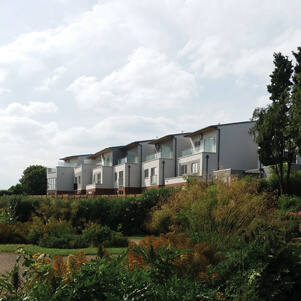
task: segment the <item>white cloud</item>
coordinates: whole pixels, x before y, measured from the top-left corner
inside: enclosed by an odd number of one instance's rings
[[[41,85],[34,90],[38,91],[47,91],[59,81],[62,76],[66,71],[66,68],[61,66],[62,67],[58,67],[54,70],[52,75],[44,79]]]
[[[127,64],[118,70],[113,72],[102,80],[98,82],[95,77],[89,77],[83,76],[77,79],[68,87],[68,91],[73,92],[80,107],[87,109],[95,109],[101,112],[122,112],[126,108],[129,110],[139,110],[151,109],[155,110],[168,109],[178,109],[186,105],[189,100],[197,95],[197,88],[194,76],[181,68],[177,63],[168,60],[166,56],[152,49],[138,48],[129,58]]]
[[[14,102],[14,103],[9,104],[7,108],[5,109],[5,113],[11,116],[32,116],[47,113],[52,113],[56,112],[58,108],[56,104],[52,102],[31,102],[30,101],[28,105],[22,105],[24,104]]]
[[[256,106],[261,108],[265,107],[270,104],[271,104],[271,100],[270,100],[268,95],[263,95],[265,96],[261,96],[257,99],[256,104]]]

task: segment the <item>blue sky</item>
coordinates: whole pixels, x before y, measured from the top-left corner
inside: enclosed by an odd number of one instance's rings
[[[94,153],[108,146],[127,144],[135,140],[156,138],[171,133],[193,131],[212,124],[245,121],[250,119],[255,108],[268,105],[269,99],[266,89],[273,66],[273,52],[280,52],[292,58],[291,52],[300,47],[301,27],[300,0],[263,0],[243,1],[235,0],[101,0],[54,0],[50,1],[32,0],[1,1],[0,9],[0,189],[6,189],[18,182],[24,169],[31,165],[39,164],[49,167],[56,166],[59,158],[75,154]]]

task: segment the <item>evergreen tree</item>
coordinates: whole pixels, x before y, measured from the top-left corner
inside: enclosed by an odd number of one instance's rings
[[[250,129],[249,133],[254,136],[254,140],[259,146],[258,152],[261,163],[266,166],[270,166],[275,172],[278,178],[279,186],[281,194],[286,193],[291,171],[291,166],[298,152],[300,153],[301,145],[300,121],[301,113],[301,84],[301,69],[300,65],[301,59],[301,47],[298,47],[298,53],[293,53],[297,62],[294,68],[291,60],[279,53],[274,53],[274,62],[275,68],[273,72],[270,76],[272,82],[267,87],[272,103],[265,108],[256,108],[251,119],[257,123]]]

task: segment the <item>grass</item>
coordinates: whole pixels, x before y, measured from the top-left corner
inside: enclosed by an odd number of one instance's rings
[[[48,248],[44,248],[34,245],[29,245],[9,244],[2,244],[4,245],[0,245],[0,252],[13,253],[15,253],[17,249],[21,246],[22,246],[24,250],[28,253],[32,255],[38,253],[43,253],[47,254],[51,257],[53,257],[57,255],[66,256],[70,255],[71,254],[77,254],[75,253],[79,251],[83,251],[88,255],[96,255],[97,251],[97,248],[93,247],[78,249],[62,249]],[[107,248],[108,252],[109,253],[113,255],[118,255],[124,253],[126,250],[126,248]]]

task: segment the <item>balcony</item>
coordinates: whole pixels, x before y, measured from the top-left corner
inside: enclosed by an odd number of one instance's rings
[[[156,153],[151,155],[146,156],[146,161],[148,161],[158,159],[162,157],[161,154],[161,152]]]
[[[182,157],[185,156],[187,156],[199,153],[204,152],[204,147],[202,146],[198,146],[200,147],[196,147],[188,149],[182,151]]]
[[[118,164],[123,164],[127,163],[128,159],[127,161],[127,157],[125,157],[123,158],[118,160]]]
[[[47,174],[56,173],[57,172],[56,168],[47,168]]]
[[[72,167],[73,168],[77,166],[79,164],[75,163],[71,163],[63,162],[58,162],[58,166],[61,167]]]

